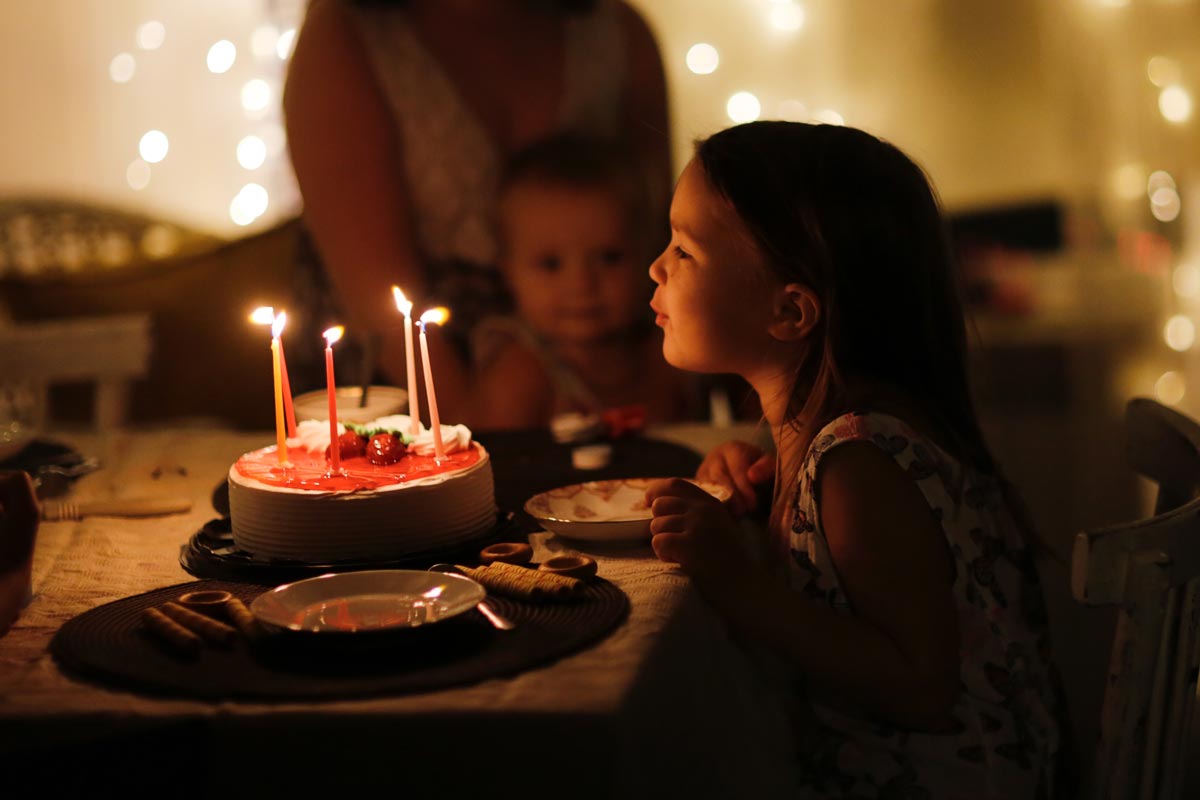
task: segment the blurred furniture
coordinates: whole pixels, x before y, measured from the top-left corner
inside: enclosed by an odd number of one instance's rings
[[[38,279],[82,273],[94,273],[125,268],[208,251],[220,243],[221,239],[169,222],[130,212],[67,199],[33,198],[0,198],[0,275],[7,280],[18,277]]]
[[[1116,606],[1083,606],[1072,597],[1069,563],[1075,533],[1147,516],[1147,491],[1124,457],[1124,415],[1127,398],[1148,393],[1161,372],[1177,368],[1185,356],[1163,346],[1160,321],[1170,313],[1164,308],[1163,277],[1131,268],[1113,248],[1075,248],[1062,255],[1004,264],[1005,291],[1024,294],[1034,302],[1026,311],[977,308],[974,318],[977,338],[971,362],[978,413],[993,454],[1030,509],[1042,544],[1038,562],[1056,660],[1063,675],[1078,765],[1086,771],[1098,733],[1098,716],[1106,686],[1107,662],[1094,654],[1108,651],[1116,621]]]
[[[614,632],[585,650],[520,674],[422,694],[361,699],[263,702],[210,701],[132,693],[81,680],[61,671],[46,649],[54,633],[69,619],[100,604],[193,579],[179,565],[179,548],[213,513],[207,502],[237,456],[270,441],[271,433],[238,433],[221,429],[144,428],[105,435],[77,434],[66,440],[106,466],[76,483],[72,498],[81,501],[152,493],[186,496],[195,504],[189,514],[143,519],[90,518],[77,522],[42,522],[33,561],[33,600],[0,644],[0,756],[4,786],[11,796],[56,796],[89,786],[174,797],[361,795],[402,787],[409,796],[458,796],[467,792],[519,797],[794,797],[793,739],[781,702],[682,572],[657,560],[646,544],[597,550],[601,576],[622,588],[631,600],[630,616]],[[525,497],[518,482],[555,480],[554,462],[569,470],[569,447],[553,445],[548,434],[519,448],[497,448],[498,498]],[[538,561],[566,549],[567,543],[545,533],[532,535]]]
[[[5,392],[28,392],[31,416],[28,422],[35,431],[46,426],[49,388],[58,382],[79,382],[88,384],[94,391],[92,422],[100,430],[126,423],[131,382],[146,375],[151,350],[150,316],[144,314],[68,319],[17,325],[0,325],[0,378]],[[14,398],[7,398],[10,409],[21,404]]]
[[[1100,726],[1100,737],[1090,777],[1088,797],[1116,800],[1127,798],[1193,798],[1200,792],[1196,778],[1199,716],[1196,712],[1197,675],[1200,655],[1200,424],[1151,400],[1135,399],[1126,407],[1127,455],[1132,468],[1158,485],[1156,506],[1152,518],[1077,534],[1072,560],[1072,591],[1078,601],[1089,606],[1112,605],[1119,608]]]
[[[257,305],[281,306],[295,320],[295,269],[299,222],[291,219],[269,230],[231,242],[141,215],[67,201],[0,201],[0,305],[20,325],[73,318],[138,314],[148,316],[155,342],[144,376],[130,386],[130,418],[139,422],[185,417],[216,418],[241,428],[268,427],[272,415],[269,334],[248,322],[247,315]],[[60,417],[89,417],[89,404],[67,388],[50,398]],[[289,366],[304,355],[299,347],[289,350]]]

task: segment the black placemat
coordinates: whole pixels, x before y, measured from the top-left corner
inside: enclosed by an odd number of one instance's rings
[[[274,585],[332,572],[341,572],[371,569],[425,569],[438,562],[475,563],[480,549],[497,542],[526,540],[525,531],[512,514],[501,514],[495,526],[483,536],[469,542],[389,559],[367,559],[321,563],[279,559],[262,560],[237,547],[233,540],[230,519],[225,517],[209,521],[180,547],[179,560],[182,567],[194,577],[239,582]]]
[[[600,469],[580,470],[573,467],[571,455],[575,445],[556,443],[547,429],[511,432],[478,431],[476,437],[488,451],[493,463],[496,501],[500,509],[517,512],[518,520],[528,519],[520,510],[530,497],[546,490],[587,481],[639,477],[693,477],[701,462],[701,456],[691,449],[675,443],[636,436],[623,437],[606,441],[612,448],[612,456],[608,464]],[[536,530],[537,526],[529,519],[529,529]]]
[[[82,678],[143,693],[203,699],[279,700],[286,699],[326,700],[423,692],[512,675],[578,651],[608,634],[627,617],[629,598],[612,583],[596,578],[576,602],[534,605],[499,597],[488,598],[496,610],[518,624],[514,631],[497,631],[475,610],[447,622],[399,632],[326,636],[289,633],[269,636],[252,646],[241,640],[229,651],[207,646],[193,660],[175,654],[141,627],[140,612],[196,590],[226,590],[248,603],[269,587],[216,581],[200,581],[163,588],[103,605],[75,617],[62,626],[51,641],[50,652],[64,670]]]

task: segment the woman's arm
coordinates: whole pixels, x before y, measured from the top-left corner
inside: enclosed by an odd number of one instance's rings
[[[653,199],[662,206],[660,210],[664,218],[674,177],[671,164],[671,141],[666,83],[662,62],[656,39],[646,23],[633,8],[622,2],[620,6],[620,14],[627,44],[627,66],[621,129],[626,132],[649,172]]]
[[[380,336],[380,365],[394,384],[406,380],[402,328],[389,288],[396,283],[411,297],[424,297],[427,289],[415,239],[398,135],[351,17],[336,0],[316,0],[310,6],[289,67],[283,103],[292,163],[304,200],[304,218],[351,325]],[[455,420],[465,374],[453,351],[431,342],[437,352],[437,390],[444,418]]]
[[[508,342],[491,361],[479,370],[474,385],[472,410],[468,418],[469,426],[483,430],[527,429],[545,427],[548,423],[552,412],[551,401],[554,389],[541,361],[517,342]]]
[[[953,574],[942,532],[919,490],[888,456],[866,442],[838,446],[824,457],[818,486],[821,521],[840,581],[856,614],[844,615],[788,589],[734,550],[721,547],[719,542],[733,537],[696,518],[682,539],[654,537],[660,557],[681,562],[722,614],[739,632],[780,652],[804,675],[814,693],[826,692],[863,712],[912,728],[937,729],[944,726],[960,690],[957,617],[951,589]],[[681,511],[675,503],[654,499],[655,534],[676,527],[658,520]],[[716,519],[723,509],[708,507],[707,519]]]

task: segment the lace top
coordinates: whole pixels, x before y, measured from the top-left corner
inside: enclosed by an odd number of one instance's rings
[[[403,143],[403,160],[420,249],[429,262],[456,261],[491,267],[495,265],[498,249],[493,217],[497,183],[508,154],[501,151],[469,107],[465,105],[448,76],[413,31],[402,9],[394,6],[350,6]],[[590,13],[566,17],[564,94],[555,133],[577,131],[600,136],[617,135],[625,65],[625,43],[616,5],[610,0],[601,0]]]
[[[813,440],[799,473],[789,540],[789,581],[794,589],[847,615],[856,613],[841,586],[820,521],[814,486],[823,455],[842,444],[857,441],[871,442],[893,458],[919,488],[940,523],[955,564],[953,592],[959,618],[961,693],[954,711],[956,730],[935,734],[901,730],[880,721],[857,718],[813,702],[816,731],[800,748],[802,782],[811,793],[858,797],[1030,798],[1051,785],[1051,757],[1058,747],[1057,703],[1047,663],[1043,606],[1031,560],[998,481],[967,468],[897,418],[881,414],[845,414],[824,427]]]

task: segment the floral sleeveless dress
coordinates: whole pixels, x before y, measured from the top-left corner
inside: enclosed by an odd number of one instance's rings
[[[951,732],[934,734],[900,729],[880,721],[854,717],[812,701],[815,723],[801,738],[798,756],[801,782],[805,797],[1014,799],[1045,796],[1053,784],[1052,763],[1059,742],[1058,703],[1048,666],[1043,605],[1031,558],[996,479],[971,471],[900,420],[887,415],[872,413],[841,415],[816,435],[799,472],[789,536],[789,581],[793,589],[848,616],[855,613],[842,588],[822,529],[814,486],[823,456],[844,442],[869,441],[891,456],[915,483],[940,522],[956,568],[953,590],[959,620],[962,691],[953,715],[958,725]]]

